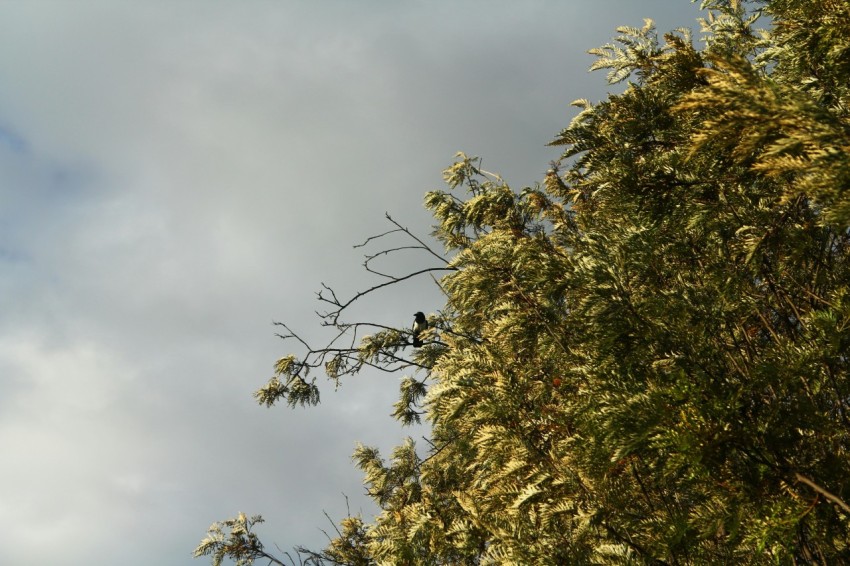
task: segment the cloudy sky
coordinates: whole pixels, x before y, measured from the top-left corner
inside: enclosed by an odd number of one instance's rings
[[[431,223],[420,202],[425,191],[441,187],[441,171],[459,150],[483,157],[485,168],[499,172],[517,188],[540,180],[557,151],[544,145],[575,115],[568,102],[583,97],[598,101],[608,90],[603,73],[589,74],[587,49],[608,42],[618,24],[641,26],[644,17],[654,18],[660,30],[696,25],[699,9],[687,0],[506,1],[181,1],[3,0],[0,4],[0,563],[7,565],[200,565],[190,555],[211,522],[243,512],[267,517],[260,531],[268,544],[322,546],[325,510],[336,519],[344,515],[346,494],[354,512],[372,513],[350,456],[357,441],[388,450],[407,434],[389,416],[401,376],[362,374],[335,393],[324,383],[322,406],[314,409],[260,408],[250,394],[270,376],[274,360],[294,350],[275,337],[272,321],[283,320],[312,337],[321,337],[315,319],[315,292],[323,280],[346,296],[374,282],[360,269],[363,251],[351,247],[387,227],[384,212],[425,236]],[[417,309],[432,312],[441,307],[437,293],[424,283],[394,289],[369,305],[369,319],[406,327]]]

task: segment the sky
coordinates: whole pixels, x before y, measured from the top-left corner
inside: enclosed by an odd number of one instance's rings
[[[316,408],[259,407],[251,396],[272,374],[275,360],[298,349],[274,336],[281,320],[313,340],[321,340],[315,293],[325,281],[344,298],[379,281],[362,271],[363,249],[352,247],[389,228],[384,213],[426,238],[433,222],[421,205],[425,191],[442,188],[441,172],[459,151],[483,157],[484,169],[499,172],[516,189],[539,182],[559,150],[545,146],[577,113],[568,103],[581,97],[597,101],[622,87],[606,85],[604,72],[588,73],[592,58],[585,51],[610,41],[618,25],[642,26],[644,17],[653,18],[661,32],[685,25],[697,29],[698,7],[687,0],[287,1],[1,0],[0,16],[0,565],[184,565],[209,563],[190,556],[211,523],[243,512],[267,518],[258,531],[268,546],[322,548],[330,517],[374,513],[350,457],[357,442],[380,447],[385,455],[408,434],[423,444],[424,429],[402,429],[390,416],[401,376],[363,372],[336,390],[321,377],[322,404]],[[415,311],[435,312],[443,305],[433,285],[424,280],[392,288],[352,313],[390,325],[408,327]],[[414,255],[381,266],[398,272],[430,262]]]

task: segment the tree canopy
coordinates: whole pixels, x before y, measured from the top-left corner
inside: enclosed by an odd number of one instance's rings
[[[334,343],[279,360],[274,378],[256,393],[259,403],[312,404],[320,398],[312,368],[339,380],[366,367],[412,373],[403,380],[395,414],[403,424],[423,419],[431,426],[431,440],[418,451],[412,440],[398,446],[386,461],[374,448],[358,447],[354,458],[381,513],[371,522],[347,516],[325,550],[302,552],[300,560],[313,564],[850,564],[850,147],[850,4],[842,0],[705,1],[702,47],[697,47],[686,29],[659,36],[650,20],[643,28],[621,27],[616,42],[591,51],[612,83],[628,81],[623,91],[600,102],[576,101],[580,113],[551,143],[565,150],[540,183],[517,191],[463,153],[445,172],[447,190],[428,192],[424,202],[436,220],[434,235],[445,248],[441,254],[393,220],[393,230],[434,259],[434,267],[390,280],[367,293],[415,275],[434,276],[446,303],[429,321],[422,348],[412,349],[409,329],[343,321],[348,305],[327,288],[319,298],[331,306],[323,321],[340,332]],[[195,553],[245,564],[269,556],[250,528],[255,520],[243,516],[215,525]],[[287,326],[283,337],[300,340]]]

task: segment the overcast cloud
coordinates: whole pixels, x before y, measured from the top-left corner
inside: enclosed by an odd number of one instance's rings
[[[697,7],[686,0],[407,2],[350,1],[150,2],[5,0],[0,8],[0,565],[190,565],[192,551],[212,522],[241,512],[264,514],[263,540],[283,547],[323,545],[324,511],[340,519],[349,495],[353,512],[373,513],[350,457],[357,440],[388,450],[406,434],[389,416],[401,376],[362,374],[335,393],[325,384],[322,405],[313,409],[259,408],[250,394],[268,378],[274,361],[291,350],[274,336],[273,320],[282,320],[316,337],[314,292],[324,280],[346,295],[368,285],[355,244],[385,229],[384,211],[424,236],[431,222],[420,204],[425,191],[441,187],[441,173],[459,149],[484,158],[485,168],[501,172],[516,188],[539,181],[558,151],[544,146],[575,114],[568,102],[581,97],[600,100],[608,90],[603,73],[588,74],[588,49],[609,41],[617,25],[641,25],[644,17],[654,18],[660,30],[696,25]],[[417,309],[432,312],[441,307],[437,293],[424,283],[393,290],[368,305],[370,319],[406,327]]]

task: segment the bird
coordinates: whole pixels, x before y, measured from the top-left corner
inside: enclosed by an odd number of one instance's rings
[[[428,322],[424,314],[420,311],[415,313],[414,316],[415,317],[412,329],[413,347],[421,347],[423,344],[422,340],[419,338],[420,334],[428,328]]]

